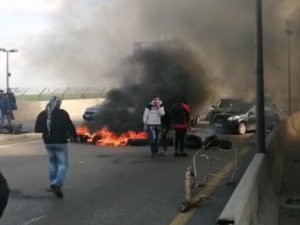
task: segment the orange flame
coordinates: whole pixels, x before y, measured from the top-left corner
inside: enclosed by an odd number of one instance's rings
[[[91,143],[94,142],[95,138],[99,137],[99,139],[95,141],[96,145],[99,146],[111,146],[109,147],[125,146],[127,145],[129,140],[142,139],[147,139],[149,135],[145,132],[135,132],[131,130],[128,131],[119,135],[118,135],[110,130],[106,127],[103,128],[93,133],[92,134],[89,128],[85,126],[81,126],[76,129],[77,133],[77,135],[87,138],[87,142]]]

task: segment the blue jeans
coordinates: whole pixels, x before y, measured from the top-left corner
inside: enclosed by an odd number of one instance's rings
[[[48,153],[49,159],[49,176],[51,184],[52,185],[58,185],[61,187],[63,186],[68,168],[69,163],[68,162],[68,145],[67,143],[65,144],[45,144],[46,149]]]
[[[5,120],[7,120],[7,124],[11,124],[11,117],[9,112],[4,113],[2,112],[1,111],[0,123],[1,125],[5,125]]]
[[[151,152],[154,153],[158,153],[159,148],[160,134],[161,130],[161,126],[159,125],[147,125],[147,128],[150,140]]]

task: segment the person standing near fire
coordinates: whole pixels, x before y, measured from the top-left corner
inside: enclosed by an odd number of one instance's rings
[[[5,120],[6,120],[8,125],[12,124],[11,123],[11,105],[7,95],[3,90],[0,90],[0,109],[1,113],[0,124],[1,126],[5,125]]]
[[[175,131],[175,151],[174,156],[188,156],[188,155],[184,150],[185,139],[187,131],[188,130],[190,129],[190,115],[191,111],[189,106],[185,97],[180,97],[179,101],[172,106],[172,119],[173,127]]]
[[[60,108],[61,103],[61,99],[56,96],[52,96],[46,106],[46,109],[39,113],[36,120],[35,127],[35,133],[42,133],[42,137],[48,154],[49,160],[49,168],[50,188],[58,198],[63,198],[62,188],[64,184],[68,168],[68,141],[69,135],[75,140],[77,140],[77,135],[75,127],[72,122],[70,118],[68,113],[64,110]]]
[[[143,116],[144,130],[148,132],[150,140],[151,156],[152,158],[156,158],[157,155],[159,150],[159,146],[161,129],[161,117],[166,114],[165,113],[164,108],[162,102],[162,100],[157,96],[145,107]]]
[[[13,110],[17,110],[18,109],[17,107],[16,98],[14,94],[9,87],[7,91],[7,96],[11,109],[10,113],[11,115],[11,119],[13,120],[15,119],[14,115]]]

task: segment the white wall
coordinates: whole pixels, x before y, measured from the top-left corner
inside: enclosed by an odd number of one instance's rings
[[[46,108],[45,107],[47,103],[47,101],[34,101],[30,102],[17,102],[18,108],[18,110],[14,111],[14,114],[17,122],[31,121],[35,120],[39,112]],[[63,100],[62,103],[61,108],[66,110],[69,113],[72,120],[80,120],[82,119],[82,115],[84,111],[86,108],[97,104],[103,101],[105,99],[81,99],[79,100]]]

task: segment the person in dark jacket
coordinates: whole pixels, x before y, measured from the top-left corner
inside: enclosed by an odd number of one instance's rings
[[[0,107],[1,115],[0,124],[2,127],[5,123],[5,120],[7,120],[7,124],[11,124],[11,105],[7,95],[3,90],[0,90]]]
[[[15,119],[14,115],[13,110],[17,110],[18,109],[17,107],[16,98],[14,94],[11,90],[9,87],[7,90],[7,98],[8,98],[11,110],[10,111],[10,116],[13,121]]]
[[[172,108],[172,117],[173,127],[175,131],[175,151],[174,156],[188,156],[188,155],[184,150],[184,143],[187,131],[190,127],[190,108],[185,98],[181,97],[179,102],[173,105]]]
[[[10,191],[6,180],[2,173],[0,171],[0,218],[1,218],[5,209],[7,204]]]
[[[49,157],[49,168],[50,188],[55,194],[58,198],[63,198],[63,194],[62,190],[67,172],[68,168],[68,140],[70,136],[75,140],[77,140],[77,135],[76,130],[70,118],[68,113],[64,110],[60,108],[61,103],[61,99],[56,96],[52,96],[46,106],[46,109],[39,113],[36,120],[35,127],[35,132],[42,133],[42,137]]]

